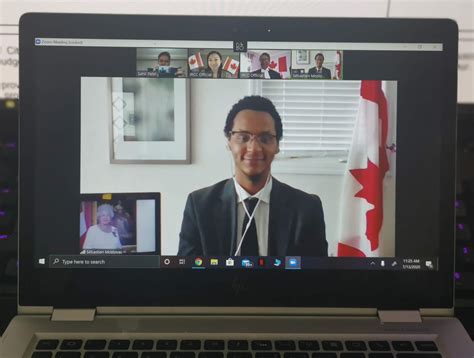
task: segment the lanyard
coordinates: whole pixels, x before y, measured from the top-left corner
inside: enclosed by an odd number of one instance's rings
[[[252,213],[253,214],[250,214],[242,198],[240,185],[236,182],[235,175],[233,178],[235,187],[236,187],[238,196],[240,201],[241,201],[244,208],[245,213],[249,219],[249,220],[241,237],[240,243],[239,244],[234,254],[234,256],[238,256],[237,255],[240,250],[246,234],[251,224],[261,200],[261,196],[263,191],[260,192],[257,198],[258,200],[256,205]],[[266,181],[264,189],[270,180],[270,174],[269,174]]]

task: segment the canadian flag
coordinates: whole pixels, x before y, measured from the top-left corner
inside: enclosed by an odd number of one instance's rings
[[[223,70],[230,72],[233,75],[237,74],[236,73],[239,69],[239,61],[235,60],[228,56],[225,61],[223,66]]]
[[[272,60],[269,65],[270,68],[278,72],[283,75],[284,73],[288,72],[288,67],[287,65],[288,61],[288,57],[285,55],[278,57],[278,61],[276,62]]]
[[[337,256],[368,257],[379,256],[379,236],[383,221],[383,184],[385,175],[389,168],[386,145],[388,128],[388,118],[386,98],[382,90],[381,81],[361,81],[360,102],[346,171],[343,182],[343,188],[341,196],[341,213],[339,225]]]
[[[336,63],[335,65],[336,79],[340,80],[341,78],[342,80],[342,55],[341,51],[337,51],[336,54]]]
[[[80,208],[80,247],[82,251],[82,249],[86,236],[87,231],[91,225],[91,203],[89,202],[82,202]]]
[[[204,66],[200,53],[198,52],[188,58],[188,62],[190,70],[192,70],[204,67]]]

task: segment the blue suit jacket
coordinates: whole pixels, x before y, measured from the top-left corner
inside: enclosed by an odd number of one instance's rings
[[[192,192],[188,197],[184,212],[181,229],[178,256],[193,256],[197,255],[212,256],[233,256],[236,248],[237,237],[237,197],[232,179],[228,179],[209,187]],[[269,228],[268,233],[268,256],[327,256],[327,243],[325,235],[325,225],[322,205],[318,196],[309,194],[280,182],[273,178],[272,190],[270,196]]]

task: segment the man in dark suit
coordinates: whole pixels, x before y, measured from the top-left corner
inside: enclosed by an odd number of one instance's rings
[[[316,53],[315,58],[316,66],[309,69],[308,74],[311,78],[331,79],[331,71],[327,68],[323,67],[324,59],[324,55],[321,53]]]
[[[260,69],[252,72],[250,73],[255,74],[261,74],[264,76],[260,78],[275,79],[281,79],[281,74],[276,71],[272,70],[269,66],[270,62],[270,55],[265,52],[260,55],[259,59],[261,67]]]
[[[250,96],[244,98],[234,105],[228,114],[224,130],[228,146],[234,160],[235,177],[220,182],[212,186],[192,192],[188,197],[184,213],[181,229],[178,256],[205,255],[210,256],[327,256],[327,242],[325,236],[325,226],[322,205],[318,196],[309,194],[280,182],[271,176],[271,164],[275,156],[279,151],[279,142],[282,137],[282,121],[271,100],[258,96]]]

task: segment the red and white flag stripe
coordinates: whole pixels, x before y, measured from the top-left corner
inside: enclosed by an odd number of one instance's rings
[[[232,57],[228,56],[225,61],[223,66],[223,70],[230,72],[233,76],[238,71],[239,67],[239,61],[236,60],[231,58]]]
[[[204,67],[204,64],[201,57],[201,54],[198,52],[188,58],[188,62],[190,70],[192,70]]]
[[[344,178],[341,199],[341,213],[338,237],[338,256],[367,257],[379,256],[380,233],[383,223],[383,184],[385,175],[389,168],[386,145],[388,129],[388,122],[387,101],[382,89],[382,81],[361,81],[360,102],[346,172]]]

